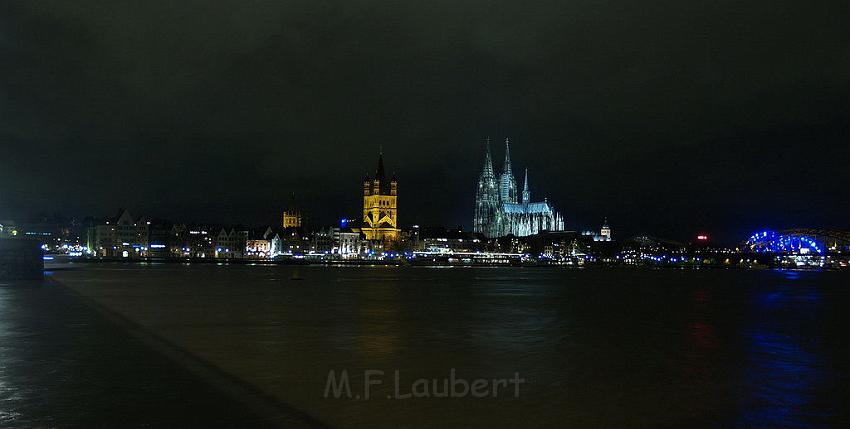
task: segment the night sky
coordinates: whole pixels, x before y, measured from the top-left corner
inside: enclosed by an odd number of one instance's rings
[[[170,1],[62,1],[3,1],[0,10],[0,219],[59,213],[69,216],[109,216],[123,206],[135,213],[178,220],[257,224],[275,221],[294,190],[314,224],[330,223],[343,216],[360,218],[361,178],[374,171],[378,150],[382,145],[388,171],[398,173],[400,223],[471,227],[475,186],[483,163],[483,139],[493,138],[497,172],[501,171],[504,137],[511,137],[515,176],[528,167],[533,199],[547,197],[565,217],[567,229],[597,228],[607,215],[618,238],[643,232],[682,240],[700,231],[735,240],[760,227],[808,226],[850,228],[850,27],[845,2],[761,0],[739,1],[636,0],[472,1]]]

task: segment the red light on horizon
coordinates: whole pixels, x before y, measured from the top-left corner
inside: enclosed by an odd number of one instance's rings
[[[699,235],[698,234],[697,239],[701,241],[705,241],[709,239],[710,238],[706,235]]]

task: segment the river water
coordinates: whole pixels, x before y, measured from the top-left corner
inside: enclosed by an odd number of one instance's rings
[[[779,271],[502,268],[317,267],[226,265],[148,265],[94,264],[51,272],[57,289],[69,288],[92,306],[98,307],[273,399],[288,410],[308,416],[306,423],[339,427],[769,427],[847,427],[850,422],[850,277],[849,273]],[[485,397],[464,392],[463,384],[486,378]],[[338,398],[328,386],[329,372],[338,384],[346,373],[351,393],[341,390]],[[449,397],[439,397],[449,383]]]

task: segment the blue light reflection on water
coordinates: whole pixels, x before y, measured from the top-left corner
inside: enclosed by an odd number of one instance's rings
[[[817,345],[821,339],[816,336],[803,337],[800,333],[817,331],[818,315],[822,310],[822,297],[816,287],[807,283],[801,273],[789,271],[781,273],[775,284],[758,291],[753,301],[751,324],[742,333],[747,346],[747,365],[744,371],[743,393],[740,412],[736,427],[745,428],[755,427],[814,428],[828,427],[824,422],[834,420],[837,410],[821,406],[818,397],[834,381],[828,378],[826,357],[819,353]]]

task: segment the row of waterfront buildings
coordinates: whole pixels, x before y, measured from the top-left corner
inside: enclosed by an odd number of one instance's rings
[[[15,229],[13,222],[0,222],[0,236],[14,234],[21,230],[23,235],[43,241],[46,249],[103,258],[161,257],[166,258],[271,259],[283,256],[326,255],[342,258],[369,257],[386,253],[394,254],[432,249],[474,250],[479,251],[503,247],[499,239],[505,237],[526,237],[564,232],[564,218],[547,199],[532,201],[528,173],[525,169],[521,192],[513,173],[510,152],[510,143],[506,138],[504,162],[501,173],[496,176],[488,141],[485,153],[484,165],[475,190],[472,232],[464,232],[459,229],[402,227],[399,222],[397,177],[386,175],[383,154],[379,154],[374,175],[367,175],[362,182],[362,217],[358,220],[344,220],[340,225],[308,230],[303,223],[304,216],[293,201],[283,213],[277,225],[253,227],[174,223],[147,217],[134,217],[128,210],[120,210],[113,218],[91,219],[60,226],[46,222]],[[610,229],[607,224],[597,232],[585,232],[582,239],[590,237],[596,241],[611,241]]]
[[[401,227],[399,212],[399,189],[397,177],[386,175],[383,154],[379,154],[374,175],[367,175],[362,182],[362,218],[345,219],[338,225],[310,229],[306,227],[303,214],[293,201],[274,225],[255,227],[223,225],[175,223],[147,217],[136,217],[126,210],[121,210],[112,218],[83,220],[43,219],[22,223],[0,220],[0,238],[25,238],[40,241],[47,254],[66,254],[70,257],[117,259],[155,258],[193,260],[273,260],[290,258],[367,260],[392,258],[454,263],[513,263],[530,260],[559,264],[608,263],[674,265],[687,264],[729,266],[755,266],[778,262],[783,265],[825,267],[850,265],[850,232],[806,229],[800,230],[762,231],[736,246],[717,246],[702,234],[693,243],[679,243],[642,236],[615,242],[607,218],[598,230],[566,231],[563,217],[548,199],[533,201],[528,171],[524,171],[521,190],[513,173],[509,142],[506,138],[504,160],[500,174],[496,174],[488,141],[484,156],[484,162],[474,194],[472,231],[455,228]]]
[[[336,258],[340,259],[377,258],[414,252],[448,253],[453,252],[486,252],[491,251],[521,253],[536,251],[549,257],[566,256],[566,249],[573,241],[590,242],[597,241],[600,236],[564,231],[549,231],[523,237],[488,237],[481,233],[465,231],[461,228],[421,227],[397,228],[392,242],[386,239],[370,239],[363,227],[346,226],[353,221],[343,220],[340,225],[309,230],[290,220],[291,210],[284,215],[280,225],[251,228],[238,225],[232,226],[174,223],[158,219],[132,215],[128,210],[122,209],[113,217],[66,223],[54,220],[16,225],[5,220],[0,236],[15,236],[39,240],[48,254],[66,253],[70,255],[113,259],[130,258],[233,259],[271,259],[286,257]]]
[[[87,228],[85,249],[91,256],[111,258],[135,258],[140,257],[205,259],[272,259],[279,256],[334,255],[345,258],[360,255],[371,250],[370,241],[362,239],[362,234],[349,228],[329,227],[307,232],[300,226],[300,213],[289,211],[285,212],[280,226],[270,226],[255,228],[201,224],[177,224],[141,217],[135,218],[126,210],[122,210],[117,216]]]

